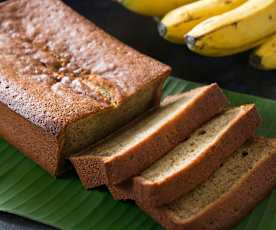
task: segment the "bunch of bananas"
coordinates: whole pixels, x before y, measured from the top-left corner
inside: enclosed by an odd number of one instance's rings
[[[254,48],[255,49],[250,56],[250,64],[259,69],[268,70],[276,69],[276,0],[117,0],[127,8],[133,11],[141,14],[160,18],[158,29],[161,36],[174,43],[181,44],[186,44],[190,50],[202,55],[217,57],[230,55]]]

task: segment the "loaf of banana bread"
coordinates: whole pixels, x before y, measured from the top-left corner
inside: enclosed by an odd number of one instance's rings
[[[143,55],[115,39],[75,12],[59,0],[11,0],[0,3],[0,135],[53,175],[58,175],[66,169],[65,158],[98,140],[153,106],[159,104],[162,85],[170,71],[169,67]]]

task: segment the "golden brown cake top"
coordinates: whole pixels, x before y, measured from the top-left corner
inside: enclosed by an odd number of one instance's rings
[[[78,14],[58,0],[10,0],[0,4],[0,101],[8,106],[13,110],[37,125],[42,127],[54,134],[58,134],[62,128],[73,121],[94,113],[119,105],[126,99],[147,86],[150,82],[160,79],[168,75],[171,68],[143,55],[115,39]]]

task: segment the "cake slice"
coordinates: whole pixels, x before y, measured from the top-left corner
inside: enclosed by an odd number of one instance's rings
[[[97,145],[90,148],[70,158],[85,188],[92,188],[104,184],[116,184],[139,173],[150,165],[186,138],[197,128],[216,114],[222,111],[227,104],[227,100],[220,88],[215,84],[198,88],[182,94],[166,98],[159,109],[155,109],[131,124],[102,141]]]
[[[276,140],[257,137],[245,144],[240,148],[230,157],[221,166],[206,182],[200,185],[187,194],[182,196],[177,200],[167,205],[157,208],[149,207],[142,203],[137,204],[168,230],[184,230],[204,229],[206,230],[229,229],[240,221],[244,217],[263,199],[269,194],[275,186],[276,182]]]
[[[195,131],[188,139],[177,146],[170,152],[153,164],[139,175],[118,185],[110,186],[109,187],[115,199],[133,199],[149,206],[159,206],[170,202],[182,195],[190,191],[198,185],[203,182],[218,168],[221,163],[239,147],[253,134],[260,123],[260,117],[254,105],[246,105],[238,107],[231,108],[216,117]]]
[[[65,159],[108,135],[152,107],[159,106],[163,83],[170,73],[170,67],[140,53],[117,40],[83,17],[59,0],[8,0],[0,3],[0,126],[0,136],[53,175],[59,175],[65,171],[68,166]]]

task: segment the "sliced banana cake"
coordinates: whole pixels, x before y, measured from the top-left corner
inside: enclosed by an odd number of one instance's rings
[[[177,146],[173,150],[157,161],[139,175],[120,184],[109,187],[115,199],[133,199],[151,206],[159,206],[170,202],[182,195],[190,191],[198,185],[203,182],[218,168],[220,164],[249,138],[253,135],[260,122],[260,117],[254,105],[246,105],[228,109],[223,113],[217,116],[194,132],[188,139]]]
[[[198,88],[179,95],[169,97],[165,99],[160,108],[152,111],[141,118],[92,147],[70,158],[83,184],[87,188],[92,188],[104,184],[115,184],[121,182],[126,179],[138,174],[190,135],[198,127],[224,109],[228,102],[220,88],[215,84]]]

